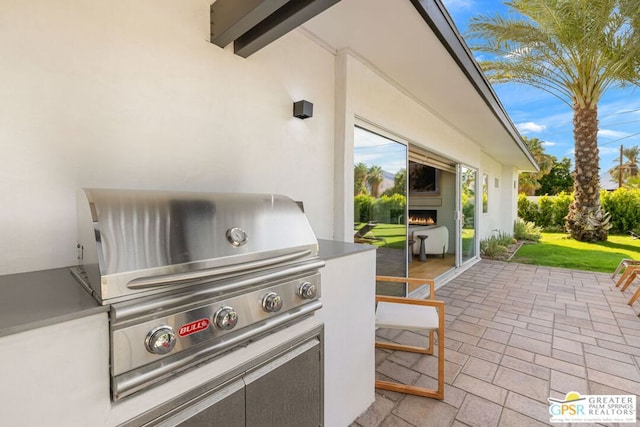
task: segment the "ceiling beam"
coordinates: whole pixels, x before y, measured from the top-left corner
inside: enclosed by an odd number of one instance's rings
[[[218,0],[210,6],[211,22],[211,42],[221,47],[226,47],[229,43],[234,42],[234,53],[245,58],[269,44],[340,1],[341,0]]]
[[[232,42],[265,19],[270,15],[288,2],[290,0],[217,0],[210,6],[211,26],[211,42],[223,48]]]

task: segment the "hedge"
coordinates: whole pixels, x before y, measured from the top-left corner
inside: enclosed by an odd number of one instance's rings
[[[640,227],[640,190],[630,190],[621,188],[611,192],[601,192],[601,205],[604,210],[611,214],[611,221],[612,227],[610,232],[617,233],[626,233],[630,231],[638,232]]]
[[[398,194],[391,195],[393,196],[384,195],[378,198],[368,195],[359,195],[354,197],[354,221],[363,223],[374,221],[391,224],[397,224],[404,223],[404,215],[406,203],[406,197]]]
[[[518,216],[527,222],[532,222],[546,230],[564,230],[564,218],[568,213],[569,206],[573,199],[573,194],[561,193],[556,196],[542,196],[538,198],[537,203],[529,200],[524,194],[520,194],[518,200]],[[604,211],[610,213],[612,227],[610,232],[621,234],[631,231],[640,232],[640,190],[631,190],[622,188],[611,192],[602,190],[600,194],[601,205]]]
[[[527,222],[531,222],[548,230],[564,230],[564,218],[568,213],[569,204],[573,201],[573,195],[562,193],[556,196],[539,196],[537,203],[529,200],[525,194],[521,193],[518,199],[518,216]]]

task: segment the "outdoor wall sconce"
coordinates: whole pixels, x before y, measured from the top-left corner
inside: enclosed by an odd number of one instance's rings
[[[293,107],[293,116],[298,118],[303,119],[309,118],[313,116],[313,105],[311,102],[304,100],[294,102]]]

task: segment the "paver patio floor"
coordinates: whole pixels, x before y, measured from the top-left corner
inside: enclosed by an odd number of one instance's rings
[[[482,260],[435,292],[436,298],[446,302],[445,357],[445,399],[441,401],[381,390],[376,391],[376,401],[356,421],[352,427],[389,426],[533,426],[550,425],[548,398],[564,399],[568,392],[575,391],[583,395],[589,394],[640,395],[640,320],[637,308],[628,306],[627,302],[638,284],[631,285],[623,294],[615,287],[609,274]],[[435,357],[376,349],[377,378],[385,378],[433,387],[437,361]],[[411,332],[379,330],[377,336],[394,341],[424,344],[424,337]]]

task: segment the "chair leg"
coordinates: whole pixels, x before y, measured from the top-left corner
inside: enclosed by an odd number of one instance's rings
[[[627,261],[631,261],[628,259],[623,259],[618,265],[615,270],[611,277],[612,279],[616,277],[616,276],[625,266]]]
[[[444,400],[444,319],[442,316],[438,332],[438,374],[437,379],[438,385],[437,389],[431,389],[410,385],[381,380],[375,380],[375,388],[437,399]],[[428,349],[420,347],[388,343],[376,342],[376,347],[403,351],[414,352],[425,354],[433,354],[434,344],[434,333],[430,331],[429,338],[430,344]]]
[[[638,287],[633,295],[630,299],[628,303],[630,306],[637,300],[640,298],[640,287]]]
[[[623,283],[630,274],[631,272],[631,270],[627,268],[628,269],[625,269],[617,280],[615,286],[618,287]]]
[[[428,389],[420,387],[402,384],[379,380],[376,380],[375,384],[375,388],[380,389],[398,392],[406,394],[410,394],[419,396],[424,397],[434,398],[439,400],[443,400],[444,396],[443,391],[434,389]]]
[[[624,292],[635,279],[637,276],[637,270],[635,269],[629,271],[629,274],[626,272],[630,269],[625,270],[625,271],[616,285],[616,286],[621,285],[622,285],[620,289],[622,293],[623,292]]]

